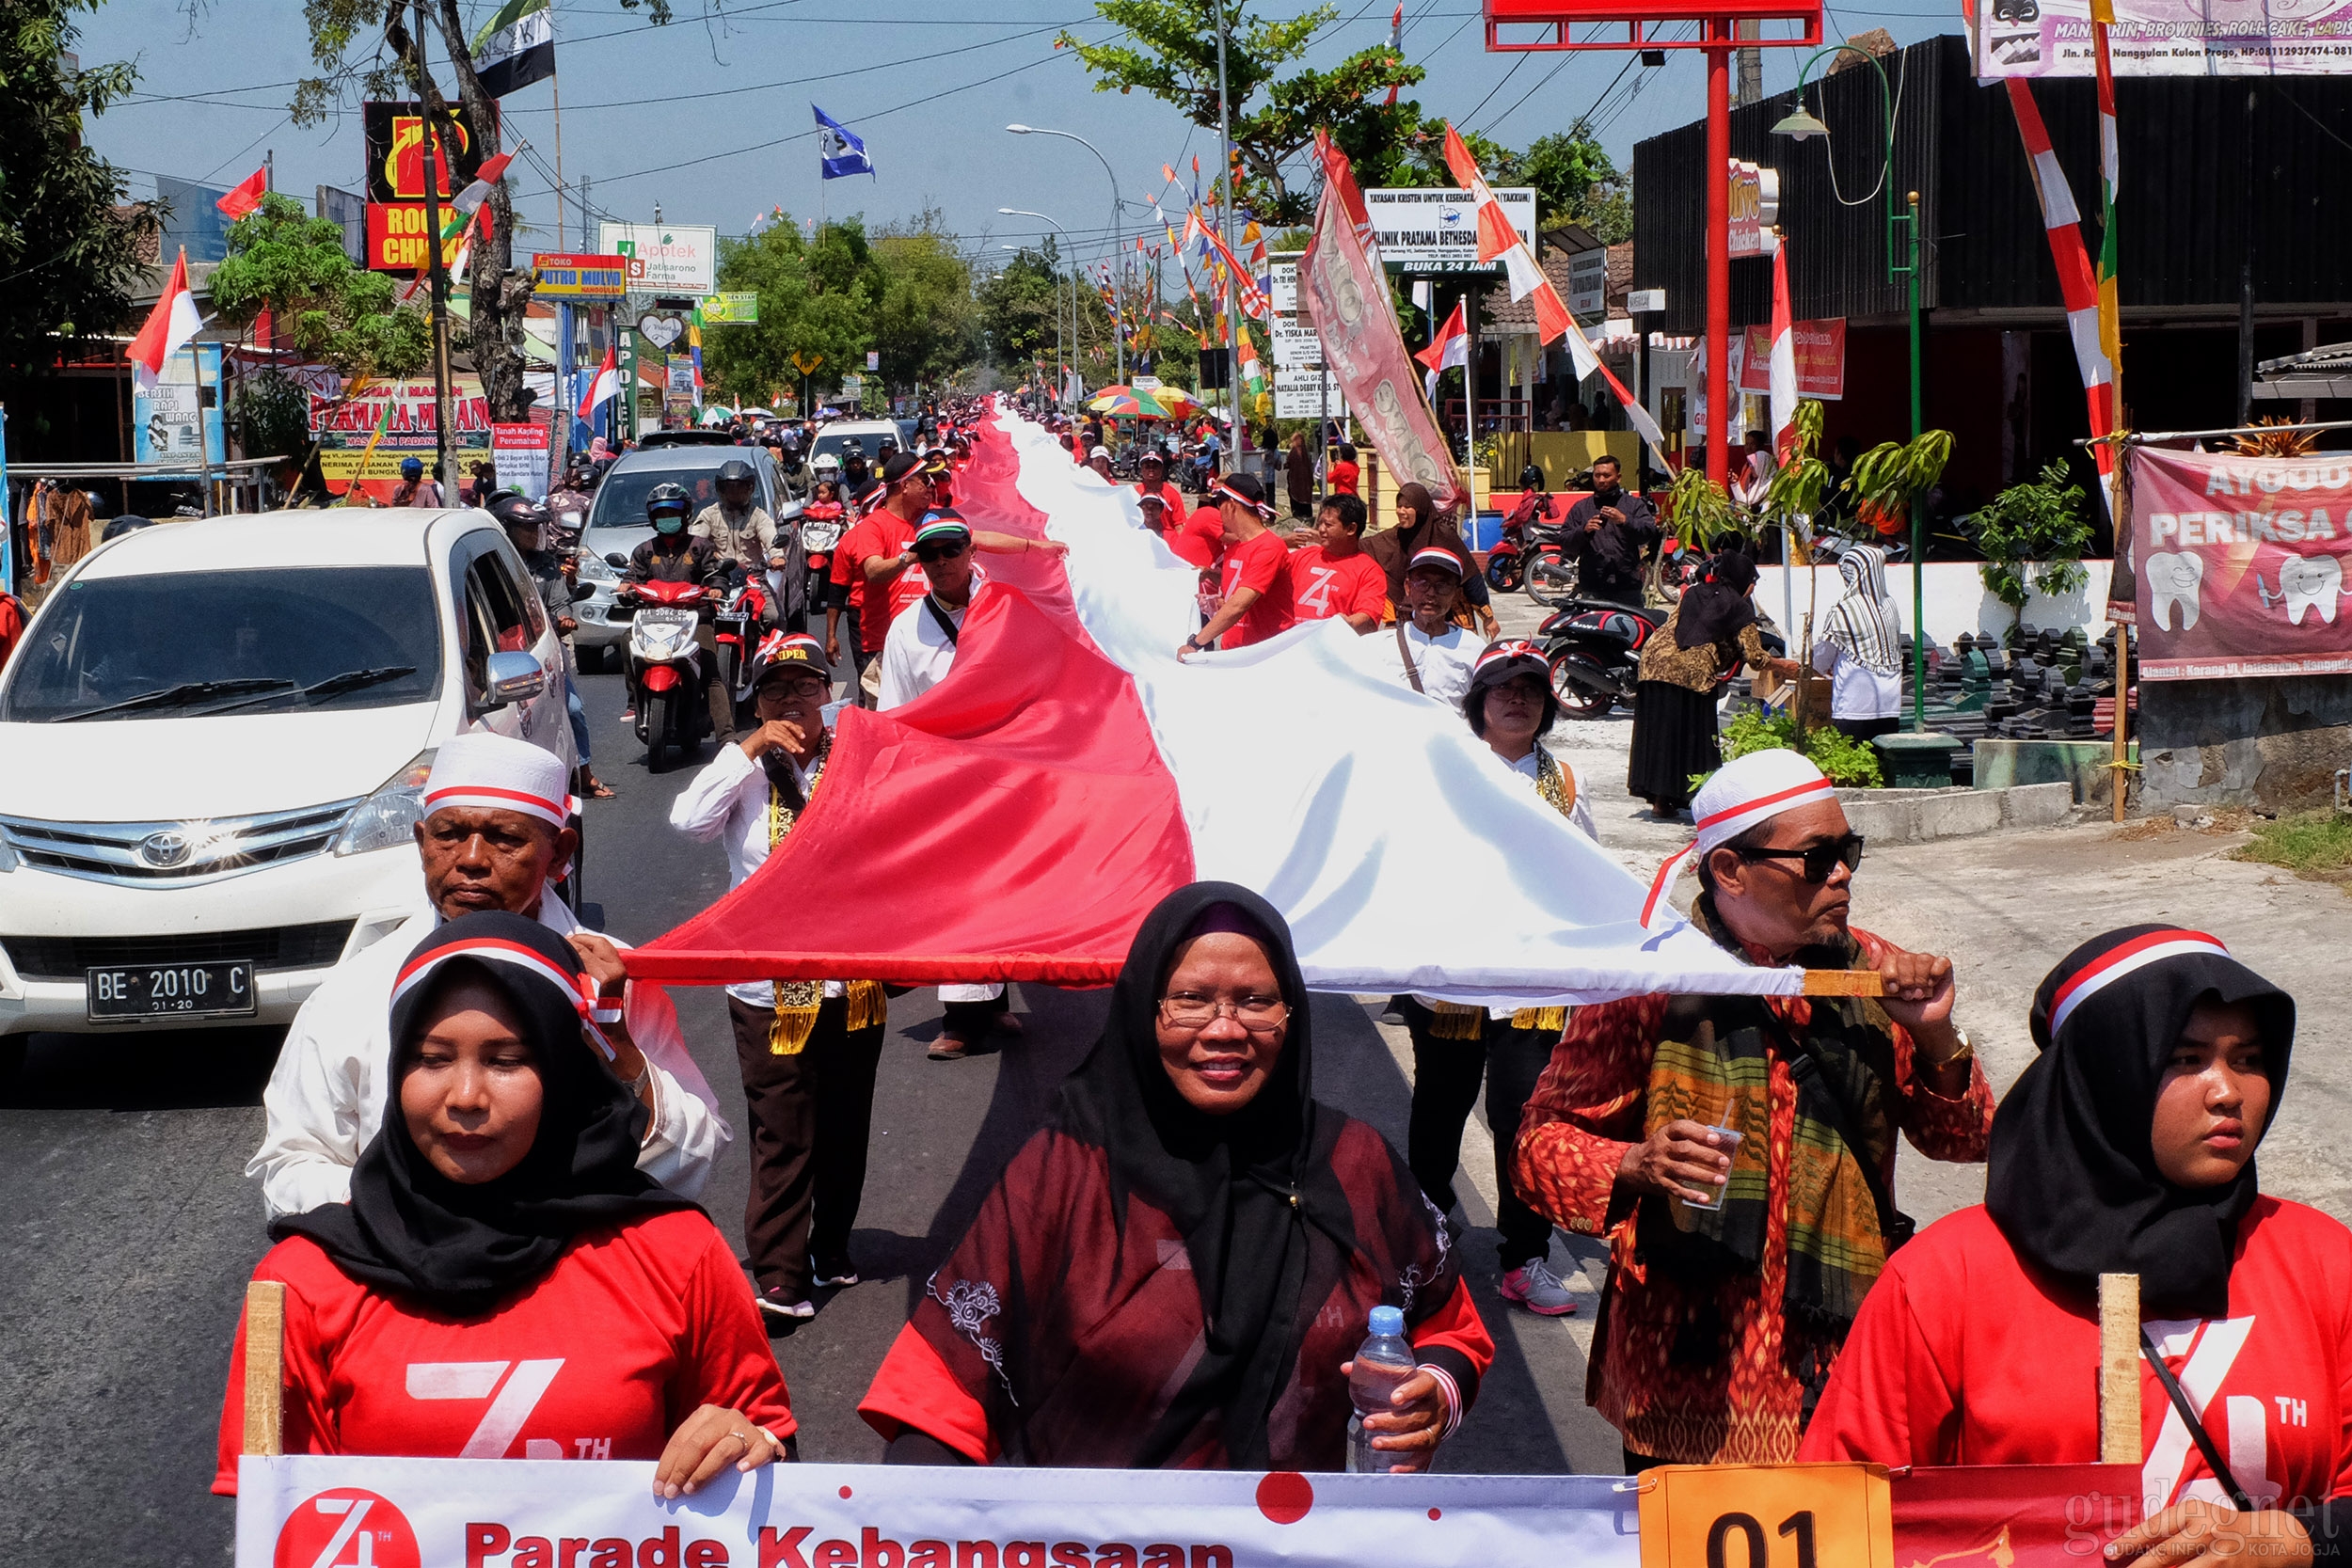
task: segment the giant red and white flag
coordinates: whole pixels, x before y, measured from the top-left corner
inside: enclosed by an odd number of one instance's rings
[[[765,866],[699,916],[623,956],[632,974],[674,983],[850,975],[908,984],[1016,979],[1096,987],[1114,979],[1144,914],[1168,891],[1198,879],[1230,879],[1260,891],[1287,917],[1309,986],[1342,992],[1411,992],[1488,1006],[1560,1005],[1656,990],[1785,994],[1802,988],[1802,972],[1747,966],[1685,923],[1643,929],[1644,884],[1540,799],[1472,735],[1458,711],[1364,666],[1357,635],[1341,621],[1308,622],[1267,642],[1178,661],[1173,651],[1198,627],[1197,574],[1142,525],[1133,493],[1080,469],[1041,427],[1005,416],[985,432],[957,485],[958,508],[977,527],[1062,542],[1069,553],[997,555],[962,626],[951,674],[921,698],[889,712],[843,711],[822,789]],[[1479,889],[1474,904],[1428,919],[1438,885]],[[809,887],[854,887],[855,897],[809,900]]]
[[[188,280],[184,245],[180,250],[169,279],[147,319],[127,348],[126,356],[131,367],[135,393],[151,395],[168,359],[194,340],[202,324]]]

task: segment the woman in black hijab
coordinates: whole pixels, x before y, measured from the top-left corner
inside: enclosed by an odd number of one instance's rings
[[[1662,626],[1649,637],[1641,654],[1629,766],[1629,789],[1637,798],[1649,801],[1654,816],[1679,815],[1691,800],[1692,776],[1708,774],[1723,766],[1717,726],[1722,674],[1744,663],[1790,674],[1798,669],[1792,661],[1774,658],[1763,642],[1752,594],[1758,574],[1751,558],[1735,548],[1723,551],[1710,564],[1704,579],[1688,588]]]
[[[2030,1020],[2038,1054],[1994,1116],[1986,1204],[1942,1219],[1891,1259],[1856,1318],[1798,1458],[1861,1459],[1898,1465],[2088,1464],[2097,1462],[2098,1276],[2137,1275],[2141,1306],[2147,1519],[2107,1551],[2111,1562],[2171,1543],[2149,1561],[2175,1565],[2241,1555],[2293,1568],[2311,1560],[2304,1523],[2352,1490],[2352,1231],[2314,1209],[2260,1195],[2252,1155],[2283,1097],[2296,1021],[2294,1003],[2201,932],[2142,925],[2098,937],[2071,953],[2040,986]],[[2167,1383],[2198,1415],[2192,1427]]]
[[[279,1219],[255,1277],[286,1284],[284,1436],[286,1452],[485,1458],[658,1458],[657,1494],[690,1493],[731,1464],[745,1471],[787,1452],[796,1423],[734,1252],[698,1208],[644,1176],[634,1164],[650,1113],[611,1070],[611,1052],[589,1020],[589,992],[570,944],[534,919],[486,911],[443,924],[412,955],[392,990],[390,1085],[382,1129],[354,1167],[351,1200]],[[224,1409],[215,1492],[233,1493],[243,1435],[245,1337],[240,1326]],[[417,1364],[501,1365],[519,1346],[530,1355],[499,1386],[418,1393]]]
[[[1115,988],[1103,1037],[1057,1093],[1044,1125],[1012,1160],[961,1241],[935,1274],[860,1408],[901,1463],[1008,1462],[1054,1466],[1339,1469],[1351,1406],[1344,1369],[1376,1305],[1401,1307],[1422,1368],[1398,1387],[1396,1413],[1371,1418],[1376,1444],[1418,1467],[1471,1401],[1493,1348],[1458,1274],[1453,1239],[1402,1162],[1375,1131],[1311,1099],[1310,1003],[1281,915],[1247,889],[1211,881],[1169,894],[1143,922]]]

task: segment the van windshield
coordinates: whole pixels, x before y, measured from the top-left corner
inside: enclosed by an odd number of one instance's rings
[[[430,574],[421,566],[372,566],[218,571],[73,580],[18,650],[0,693],[0,722],[103,721],[232,711],[247,715],[388,706],[436,700],[441,687],[441,637]]]

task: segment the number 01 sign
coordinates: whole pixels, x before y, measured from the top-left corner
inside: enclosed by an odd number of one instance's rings
[[[1890,1485],[1885,1468],[1857,1463],[1765,1466],[1663,1466],[1645,1472],[1639,1503],[1642,1568],[1893,1568]]]

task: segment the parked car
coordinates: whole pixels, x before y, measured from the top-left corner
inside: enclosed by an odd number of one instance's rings
[[[808,454],[812,466],[818,458],[828,454],[840,458],[850,439],[856,439],[869,465],[878,465],[882,439],[889,438],[902,451],[908,448],[911,439],[901,422],[889,420],[838,420],[823,425]]]
[[[716,500],[716,473],[726,462],[739,458],[750,463],[756,478],[756,499],[781,526],[797,522],[803,503],[783,498],[773,466],[759,448],[736,445],[690,444],[641,449],[625,454],[609,468],[593,498],[580,544],[580,580],[595,591],[576,607],[574,644],[583,669],[619,668],[635,609],[615,599],[621,574],[604,559],[612,552],[626,556],[653,532],[644,514],[645,497],[657,483],[675,483],[689,490],[696,513]]]
[[[391,509],[338,514],[331,528],[301,511],[157,525],[101,545],[55,583],[0,683],[0,1075],[21,1061],[24,1034],[285,1022],[338,960],[381,938],[421,906],[422,885],[412,832],[437,745],[469,726],[516,736],[573,761],[557,636],[515,549],[489,515],[474,510]]]

